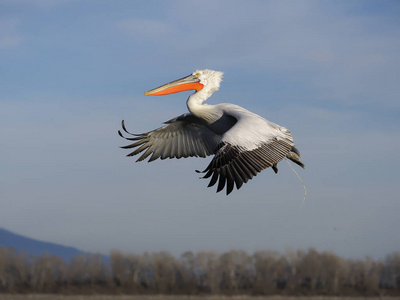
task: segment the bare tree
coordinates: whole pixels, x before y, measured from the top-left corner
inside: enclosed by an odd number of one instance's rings
[[[67,283],[68,287],[71,289],[80,288],[86,285],[90,282],[89,276],[87,268],[87,256],[84,254],[79,254],[71,259],[67,265],[66,271]]]
[[[219,255],[214,252],[198,252],[195,257],[195,275],[197,279],[197,286],[199,292],[208,292],[214,294],[219,293],[220,287],[220,277],[218,265],[219,263]]]
[[[95,254],[88,254],[86,257],[86,267],[88,279],[88,283],[91,289],[94,290],[98,287],[102,286],[109,285],[111,281],[110,271],[108,266],[105,263],[103,255],[99,253]]]
[[[274,270],[273,269],[276,262],[279,256],[279,253],[275,251],[258,251],[253,254],[253,258],[255,271],[254,288],[254,292],[257,294],[271,294],[275,292],[275,284],[273,280],[274,274]]]
[[[66,281],[66,271],[63,259],[59,257],[47,255],[37,257],[32,260],[32,274],[30,282],[31,287],[35,292],[44,293],[55,292],[59,286],[63,284],[64,281]]]
[[[394,252],[393,254],[387,255],[384,261],[384,265],[382,271],[381,279],[381,283],[382,287],[390,289],[395,289],[400,290],[400,252]]]
[[[114,284],[118,287],[122,288],[123,291],[130,292],[139,292],[147,289],[152,287],[152,282],[149,278],[151,270],[150,263],[147,255],[138,255],[132,254],[124,255],[119,251],[113,250],[110,255],[111,267],[113,275],[114,280]]]
[[[182,281],[182,270],[174,256],[167,252],[160,252],[158,253],[152,253],[152,257],[153,267],[154,275],[153,273],[155,283],[156,291],[160,293],[168,293],[174,291],[176,286],[180,285]]]
[[[18,291],[21,292],[29,286],[29,282],[31,274],[31,269],[28,257],[26,253],[19,253],[16,249],[8,248],[0,248],[0,270],[2,274],[0,276],[0,282],[2,287],[6,290],[10,292],[14,292]]]
[[[247,255],[244,251],[240,251],[232,250],[232,251],[222,254],[219,259],[219,268],[221,279],[221,289],[222,289],[230,293],[234,293],[237,292],[245,286],[248,288],[252,285],[251,283],[254,272],[252,266],[252,258]]]
[[[329,252],[324,252],[320,255],[320,259],[322,268],[320,272],[319,278],[320,284],[320,289],[325,291],[330,295],[335,295],[339,294],[340,290],[340,286],[345,283],[346,279],[345,274],[345,262],[334,254]]]
[[[397,252],[387,256],[384,261],[378,261],[368,257],[363,260],[343,259],[330,252],[317,252],[314,248],[307,251],[287,251],[285,255],[270,251],[259,251],[250,256],[244,251],[232,251],[221,254],[210,252],[186,252],[178,259],[167,252],[145,253],[140,255],[132,254],[124,254],[118,251],[111,251],[109,260],[105,260],[101,254],[79,255],[68,261],[55,256],[45,255],[37,257],[24,254],[12,249],[0,247],[0,293],[18,292],[55,293],[125,293],[196,294],[257,294],[314,295],[318,294],[329,295],[349,295],[368,296],[385,294],[400,295],[400,253]]]
[[[303,257],[299,266],[299,270],[302,270],[298,274],[302,276],[303,280],[302,283],[302,287],[308,290],[315,295],[317,287],[320,282],[320,274],[323,266],[322,266],[319,254],[314,248],[311,248],[305,256]]]
[[[196,257],[194,253],[190,251],[187,251],[181,255],[180,261],[181,263],[182,273],[183,279],[182,277],[184,288],[184,292],[188,294],[193,294],[197,293],[197,280],[196,273],[197,275]]]

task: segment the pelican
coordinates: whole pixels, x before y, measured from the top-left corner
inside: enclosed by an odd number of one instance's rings
[[[219,89],[222,78],[223,72],[206,69],[197,70],[190,75],[145,92],[146,96],[155,96],[166,95],[191,90],[196,91],[187,98],[187,107],[189,112],[167,121],[163,127],[141,134],[133,134],[128,132],[122,120],[122,128],[128,136],[124,136],[120,130],[118,135],[134,143],[120,148],[135,150],[126,156],[132,156],[143,153],[136,161],[142,161],[150,156],[148,163],[157,159],[192,157],[203,157],[215,155],[204,171],[197,173],[205,173],[202,178],[211,178],[208,187],[215,185],[218,180],[217,192],[222,191],[226,185],[226,195],[231,193],[235,185],[238,190],[246,183],[264,169],[271,167],[275,173],[278,173],[277,163],[287,158],[304,169],[304,165],[300,160],[301,154],[295,146],[290,130],[267,120],[260,116],[234,104],[223,103],[215,105],[204,104],[203,102]]]

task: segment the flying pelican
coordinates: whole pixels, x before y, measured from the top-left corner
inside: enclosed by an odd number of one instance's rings
[[[140,134],[133,134],[127,131],[123,120],[122,127],[125,132],[134,137],[126,137],[119,131],[121,137],[135,142],[122,148],[135,150],[126,156],[133,156],[145,151],[136,161],[142,161],[151,155],[149,162],[158,159],[189,157],[205,157],[209,155],[215,155],[207,167],[203,172],[196,170],[197,173],[206,173],[202,178],[211,178],[208,187],[214,186],[218,180],[217,192],[223,190],[226,184],[226,195],[231,194],[235,184],[237,189],[264,169],[271,167],[278,174],[277,163],[286,158],[304,168],[304,164],[299,159],[300,153],[295,146],[292,136],[289,130],[265,119],[237,105],[225,103],[215,105],[203,104],[213,93],[219,89],[222,78],[223,72],[206,69],[197,70],[190,75],[145,92],[145,95],[159,96],[191,90],[196,91],[188,97],[187,104],[189,112],[163,123],[167,125],[154,130]]]

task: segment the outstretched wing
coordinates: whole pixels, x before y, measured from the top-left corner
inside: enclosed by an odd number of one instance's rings
[[[183,114],[183,115],[165,122],[165,126],[149,132],[140,134],[136,134],[128,133],[122,120],[122,127],[124,131],[134,137],[126,137],[119,131],[119,135],[130,141],[135,141],[131,144],[123,147],[125,149],[136,149],[127,156],[133,156],[145,151],[136,161],[142,161],[151,155],[149,162],[158,159],[189,157],[205,157],[215,153],[218,144],[222,137],[216,134],[207,127],[206,123],[199,118],[191,114]]]
[[[233,190],[235,183],[238,190],[245,183],[266,168],[271,167],[277,172],[276,164],[289,155],[291,151],[298,153],[298,150],[294,146],[293,140],[289,130],[266,120],[257,115],[235,106],[232,106],[225,112],[237,118],[237,123],[223,135],[214,158],[203,172],[206,173],[204,178],[211,178],[209,187],[215,185],[218,180],[217,192],[221,191],[226,186],[227,195]]]

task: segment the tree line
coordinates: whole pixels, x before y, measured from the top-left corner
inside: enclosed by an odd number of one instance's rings
[[[362,260],[356,259],[344,259],[330,252],[319,252],[314,249],[293,251],[287,251],[284,255],[274,251],[258,251],[251,255],[243,251],[230,251],[225,253],[205,252],[186,252],[178,258],[167,252],[159,252],[139,254],[125,253],[113,250],[107,258],[100,254],[79,255],[67,261],[59,257],[47,255],[41,256],[34,256],[19,252],[15,249],[0,247],[0,293],[50,293],[83,294],[184,294],[271,295],[275,294],[288,295],[331,295],[344,296],[400,295],[400,251],[389,255],[382,260],[375,260],[368,257]]]

